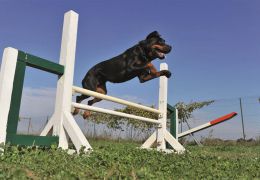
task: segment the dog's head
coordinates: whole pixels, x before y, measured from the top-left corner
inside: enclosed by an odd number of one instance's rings
[[[148,58],[152,60],[157,58],[162,59],[166,58],[165,57],[165,54],[167,54],[171,51],[172,47],[170,45],[166,44],[165,40],[162,38],[161,38],[160,34],[156,31],[155,31],[151,33],[146,37],[146,39],[140,42],[142,47],[143,47],[145,52],[148,57]]]

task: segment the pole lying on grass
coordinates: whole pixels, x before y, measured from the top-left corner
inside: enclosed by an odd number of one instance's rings
[[[210,127],[218,124],[228,120],[236,116],[237,114],[236,112],[232,112],[232,113],[226,115],[218,118],[202,125],[196,127],[188,130],[179,134],[178,133],[178,138],[180,138],[196,132]]]

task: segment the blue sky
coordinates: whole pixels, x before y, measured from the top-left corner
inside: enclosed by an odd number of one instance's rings
[[[166,41],[174,47],[173,51],[168,55],[166,60],[173,75],[169,80],[169,103],[174,104],[179,101],[189,102],[194,101],[252,96],[260,96],[260,86],[259,82],[260,72],[260,25],[259,21],[260,13],[260,0],[219,0],[215,1],[203,0],[163,0],[159,1],[151,0],[133,0],[129,1],[109,0],[62,1],[58,0],[25,0],[21,1],[7,0],[0,0],[0,20],[1,24],[0,31],[0,51],[2,52],[5,47],[10,46],[53,61],[58,63],[61,38],[63,15],[67,10],[73,10],[79,13],[79,24],[74,81],[75,85],[81,85],[81,81],[85,74],[94,64],[118,55],[145,38],[147,34],[155,30],[159,31]],[[108,94],[147,104],[158,104],[158,79],[142,84],[135,79],[122,84],[114,84],[108,83]],[[37,71],[32,69],[27,70],[25,85],[27,89],[50,89],[56,87],[56,76]],[[155,60],[154,64],[159,68],[159,60]]]
[[[254,95],[259,95],[260,89],[259,81],[260,73],[259,69],[260,63],[260,25],[259,21],[260,13],[260,2],[252,0],[223,0],[213,1],[201,0],[193,1],[189,0],[183,1],[168,0],[156,1],[145,0],[141,1],[98,0],[78,1],[41,1],[27,0],[21,1],[1,0],[0,13],[0,47],[1,51],[7,46],[11,46],[54,61],[58,63],[61,37],[62,21],[64,12],[71,9],[79,13],[79,26],[76,61],[74,82],[79,85],[87,70],[96,63],[119,54],[144,38],[151,31],[158,30],[167,41],[175,47],[166,60],[173,75],[169,82],[170,100],[174,103],[181,100],[187,101],[236,97]],[[126,94],[144,98],[157,97],[157,88],[158,81],[154,80],[145,84],[139,84],[138,79],[122,84],[108,84],[108,94]],[[38,80],[36,76],[47,75],[37,72],[32,80],[28,81],[27,85],[34,87],[51,86],[46,80]],[[55,83],[55,77],[53,77],[52,87]],[[158,67],[159,59],[154,63]]]

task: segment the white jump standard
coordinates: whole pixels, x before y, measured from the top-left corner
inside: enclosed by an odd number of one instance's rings
[[[53,135],[58,136],[59,138],[59,147],[64,149],[68,149],[68,138],[66,134],[67,133],[72,141],[78,153],[82,146],[84,146],[86,151],[91,150],[92,148],[71,114],[72,92],[72,88],[74,73],[74,69],[76,46],[77,33],[78,21],[78,14],[72,11],[71,12],[66,13],[64,19],[63,31],[61,47],[60,59],[59,63],[65,67],[63,76],[60,77],[57,84],[55,110],[53,115],[50,119],[46,126],[43,130],[40,135],[43,136],[47,135],[50,130],[53,129]]]

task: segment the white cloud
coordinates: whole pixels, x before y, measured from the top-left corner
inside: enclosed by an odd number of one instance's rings
[[[50,115],[53,113],[54,109],[55,99],[56,89],[54,88],[40,88],[24,87],[23,92],[21,106],[20,112],[20,116],[33,117],[37,117]]]

